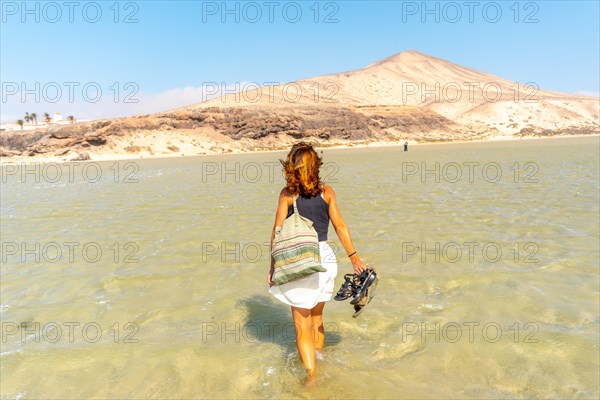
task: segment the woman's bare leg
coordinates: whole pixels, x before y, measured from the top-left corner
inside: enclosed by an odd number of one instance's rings
[[[324,346],[324,339],[325,339],[323,323],[322,319],[322,315],[325,304],[325,302],[321,302],[311,309],[311,313],[313,334],[314,341],[316,350],[322,350]]]
[[[294,307],[292,305],[292,314],[296,331],[296,338],[298,351],[301,359],[311,380],[314,376],[316,371],[315,354],[315,345],[312,333],[312,325],[311,310],[309,309]]]

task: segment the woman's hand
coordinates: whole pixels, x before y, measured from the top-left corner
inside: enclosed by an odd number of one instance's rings
[[[360,259],[358,255],[354,254],[350,259],[351,262],[353,266],[354,274],[358,275],[364,271],[367,267]]]
[[[267,280],[270,287],[272,287],[274,285],[273,276],[274,270],[272,269],[270,269]]]

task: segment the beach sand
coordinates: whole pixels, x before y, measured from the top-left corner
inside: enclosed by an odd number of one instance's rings
[[[263,149],[253,149],[239,145],[244,141],[224,143],[210,138],[204,141],[199,141],[184,135],[173,135],[169,137],[158,136],[150,138],[138,137],[134,145],[138,152],[134,154],[126,149],[131,145],[124,143],[119,144],[110,148],[113,152],[104,151],[100,152],[89,151],[84,153],[89,155],[89,160],[77,159],[82,154],[75,151],[59,156],[46,156],[40,155],[28,157],[24,156],[0,157],[0,164],[21,164],[25,165],[39,163],[87,162],[92,161],[115,161],[164,158],[172,158],[237,154],[282,152],[287,151],[296,140],[292,141],[286,148],[275,148],[271,150]],[[549,139],[558,140],[579,137],[596,137],[600,135],[596,134],[589,135],[546,136],[535,136],[515,137],[511,135],[500,135],[490,136],[485,140],[467,140],[419,142],[408,140],[409,151],[415,147],[426,146],[436,144],[476,143],[498,141],[513,141]],[[395,142],[389,141],[373,141],[367,142],[342,144],[334,144],[325,146],[316,144],[315,149],[343,149],[362,148],[397,147],[401,152],[405,140]],[[152,149],[165,149],[167,148],[173,149],[168,151],[156,151]]]

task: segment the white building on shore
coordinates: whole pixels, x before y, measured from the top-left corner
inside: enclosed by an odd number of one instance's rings
[[[24,118],[21,118],[24,122],[22,127],[15,122],[3,123],[0,124],[0,131],[4,132],[9,131],[26,131],[49,127],[55,125],[66,125],[70,124],[69,119],[63,119],[62,112],[55,112],[52,116],[50,122],[41,121],[33,122],[25,122]],[[87,122],[91,120],[83,120],[75,119],[75,122]]]

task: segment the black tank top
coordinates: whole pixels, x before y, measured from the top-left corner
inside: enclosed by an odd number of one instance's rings
[[[326,241],[328,232],[329,220],[328,205],[320,194],[315,196],[306,196],[300,195],[296,201],[299,214],[311,220],[318,235],[318,241]],[[293,203],[288,208],[287,218],[293,214]]]

